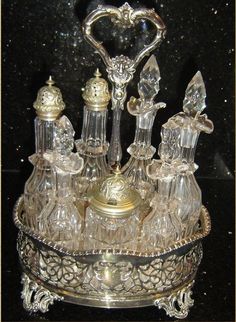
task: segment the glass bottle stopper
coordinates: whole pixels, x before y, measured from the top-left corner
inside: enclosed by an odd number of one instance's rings
[[[49,78],[46,82],[47,86],[44,86],[38,91],[37,98],[33,105],[39,118],[45,121],[55,121],[64,109],[65,107],[60,89],[54,86],[55,82],[53,81],[51,76],[49,76]]]

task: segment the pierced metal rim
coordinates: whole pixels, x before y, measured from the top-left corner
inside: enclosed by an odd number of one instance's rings
[[[126,308],[145,307],[154,305],[155,301],[161,298],[166,297],[177,292],[182,289],[186,286],[190,284],[194,284],[195,280],[196,272],[190,276],[188,280],[181,284],[168,290],[154,294],[152,294],[141,296],[129,296],[117,297],[117,295],[109,296],[107,299],[106,296],[101,297],[97,296],[85,295],[62,289],[49,284],[33,274],[21,264],[24,272],[31,280],[36,282],[51,292],[63,297],[63,302],[72,303],[78,305],[93,307],[108,308]]]
[[[192,243],[205,237],[210,233],[211,227],[211,222],[208,210],[203,206],[202,207],[200,217],[201,227],[201,231],[198,232],[191,236],[176,242],[172,245],[164,249],[164,248],[157,251],[151,252],[141,252],[130,250],[112,249],[100,249],[84,250],[82,251],[78,250],[72,251],[64,247],[60,246],[54,242],[43,237],[39,234],[36,233],[31,229],[23,224],[20,219],[20,216],[23,210],[23,195],[21,195],[17,201],[14,207],[13,212],[13,219],[15,224],[18,229],[39,242],[63,254],[71,256],[101,255],[103,254],[122,255],[144,257],[156,257],[167,254],[182,247]]]

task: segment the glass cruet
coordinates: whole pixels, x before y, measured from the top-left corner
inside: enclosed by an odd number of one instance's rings
[[[67,117],[63,116],[56,122],[54,138],[54,151],[48,151],[44,154],[44,158],[49,162],[53,169],[54,189],[54,195],[48,203],[43,209],[38,219],[40,234],[51,240],[55,241],[61,245],[74,250],[79,244],[79,240],[81,236],[82,219],[75,204],[75,196],[72,187],[72,175],[79,173],[83,166],[83,159],[76,153],[71,152],[74,147],[74,131],[72,126]]]
[[[157,181],[158,189],[151,201],[150,205],[152,209],[148,216],[144,219],[143,226],[142,244],[144,248],[150,250],[164,248],[169,246],[173,243],[181,238],[182,227],[181,223],[176,214],[176,203],[173,202],[174,196],[173,194],[175,185],[175,170],[169,163],[163,160],[153,160],[151,164],[147,168],[147,174],[153,180]]]
[[[36,110],[37,116],[34,121],[35,131],[35,153],[29,157],[29,160],[34,166],[32,174],[26,182],[24,189],[24,198],[25,224],[34,230],[38,231],[37,221],[37,217],[50,199],[52,194],[53,179],[52,178],[52,170],[48,161],[43,158],[43,154],[47,151],[53,151],[53,139],[55,127],[55,122],[65,107],[60,90],[54,86],[54,82],[50,76],[48,81],[46,82],[47,86],[43,86],[39,91],[36,100],[33,105]]]
[[[140,97],[139,99],[132,97],[128,103],[127,108],[130,114],[136,116],[136,128],[134,141],[127,150],[131,156],[126,165],[122,168],[122,172],[128,179],[132,186],[138,190],[142,198],[146,200],[151,196],[155,189],[155,183],[147,176],[146,169],[147,165],[151,162],[153,156],[156,150],[151,144],[151,138],[153,125],[158,109],[166,107],[165,103],[154,103],[154,99],[159,91],[160,71],[154,55],[152,55],[145,65],[140,75],[140,80],[138,84],[138,90]]]
[[[110,94],[108,88],[108,83],[101,76],[101,74],[97,68],[94,74],[95,77],[90,79],[87,83],[83,92],[83,97],[85,101],[81,139],[76,141],[76,147],[79,154],[84,160],[84,166],[81,173],[74,177],[74,186],[78,200],[87,200],[87,193],[98,179],[109,174],[109,169],[106,160],[106,156],[109,144],[106,140],[107,107],[110,99]]]
[[[205,109],[206,105],[205,103],[206,93],[204,82],[199,70],[194,76],[188,85],[185,93],[185,97],[183,103],[183,111],[173,116],[171,119],[179,129],[179,155],[176,161],[176,182],[174,195],[177,203],[177,216],[181,219],[183,226],[183,237],[189,236],[193,233],[197,226],[197,222],[199,218],[202,204],[201,191],[196,181],[194,174],[198,167],[194,162],[196,148],[198,139],[200,132],[211,133],[213,130],[213,123],[208,119],[206,114],[201,115],[201,112]]]

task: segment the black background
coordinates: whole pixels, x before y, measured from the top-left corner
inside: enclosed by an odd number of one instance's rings
[[[5,0],[2,4],[2,37],[3,41],[2,94],[2,196],[3,252],[2,256],[3,290],[3,320],[134,320],[167,320],[165,314],[155,308],[116,311],[78,307],[65,303],[55,304],[47,315],[30,316],[23,310],[20,298],[20,274],[15,247],[16,230],[12,224],[11,213],[14,203],[23,190],[24,183],[33,170],[26,158],[34,152],[34,134],[33,121],[35,114],[32,105],[38,91],[51,73],[61,91],[66,105],[65,114],[70,118],[76,131],[76,138],[80,137],[82,122],[82,114],[83,102],[81,96],[81,89],[98,66],[106,79],[105,68],[100,58],[83,39],[81,31],[81,23],[85,16],[99,4],[121,5],[124,1],[93,1],[23,0],[19,1]],[[153,144],[156,148],[160,142],[160,127],[172,115],[181,110],[185,88],[197,70],[201,71],[205,82],[207,94],[207,107],[205,111],[214,123],[215,129],[212,135],[201,134],[196,155],[196,162],[199,166],[196,176],[203,193],[203,201],[210,211],[213,224],[212,232],[204,243],[204,258],[200,267],[194,292],[195,304],[186,320],[215,320],[219,321],[234,320],[234,208],[233,204],[234,194],[234,26],[234,2],[225,0],[198,1],[180,0],[162,0],[158,1],[129,1],[133,7],[145,6],[156,10],[167,26],[167,36],[158,50],[154,51],[159,65],[162,78],[157,101],[167,102],[167,108],[158,112],[153,131]],[[134,138],[135,120],[125,110],[122,116],[122,141],[124,157],[123,162],[127,161],[128,155],[125,151]],[[98,24],[97,32],[98,38],[103,38],[111,53],[121,52],[121,41],[112,42],[111,37],[114,33],[108,21]],[[136,47],[141,45],[143,36],[138,29],[133,32],[115,33],[123,42],[123,48],[127,51],[133,41]],[[128,96],[137,94],[136,87],[140,71],[146,59],[140,65],[134,79],[130,84]],[[111,124],[111,111],[109,111],[108,134],[109,139]]]

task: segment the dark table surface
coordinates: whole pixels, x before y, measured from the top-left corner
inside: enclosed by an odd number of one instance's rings
[[[185,321],[235,321],[234,314],[234,215],[234,185],[233,180],[205,179],[198,179],[198,181],[203,193],[203,202],[210,212],[212,221],[212,230],[210,235],[205,239],[203,244],[204,250],[204,256],[197,275],[195,285],[193,289],[193,296],[195,303]],[[36,314],[30,315],[23,309],[20,294],[22,287],[20,281],[21,271],[16,250],[16,243],[17,229],[14,227],[12,219],[12,209],[15,202],[23,190],[23,184],[22,175],[18,172],[4,172],[2,176],[2,289],[2,321],[38,321],[42,320],[55,321],[155,321],[159,320],[164,321],[174,321],[174,318],[168,318],[163,310],[159,310],[155,307],[151,307],[132,309],[102,309],[78,306],[72,304],[60,302],[54,304],[46,314]]]

